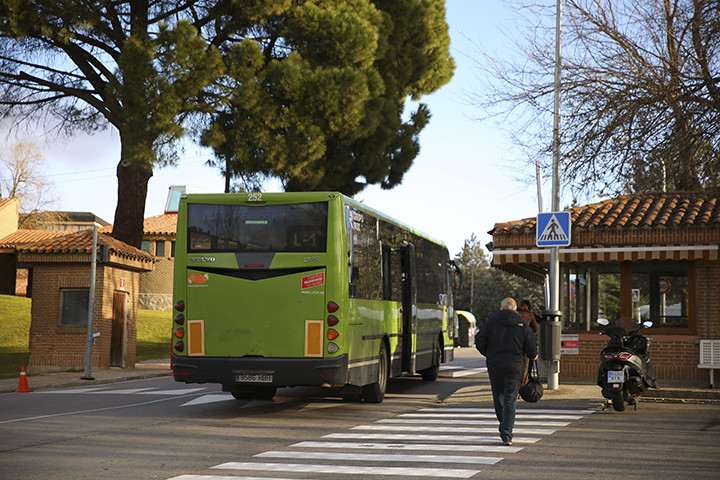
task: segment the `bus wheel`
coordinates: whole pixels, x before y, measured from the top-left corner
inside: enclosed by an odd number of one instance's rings
[[[435,352],[434,365],[431,367],[420,372],[424,381],[434,381],[438,379],[439,373],[439,369],[442,356],[441,345],[439,342],[436,346]]]
[[[253,393],[253,398],[261,400],[270,400],[276,395],[277,388],[273,386],[262,386],[256,388]]]
[[[365,402],[372,403],[380,403],[383,401],[387,386],[388,376],[388,353],[384,342],[381,343],[378,359],[378,370],[376,382],[362,387],[362,397]]]

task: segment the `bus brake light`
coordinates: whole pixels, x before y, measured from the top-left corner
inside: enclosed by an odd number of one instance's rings
[[[179,300],[174,306],[175,309],[180,312],[183,312],[185,308],[185,304],[183,300]]]
[[[335,316],[333,315],[329,315],[327,318],[327,322],[328,326],[334,326],[338,324],[339,323],[339,319]]]
[[[327,309],[329,313],[333,313],[337,311],[339,309],[339,305],[335,302],[333,301],[329,301],[327,305]]]

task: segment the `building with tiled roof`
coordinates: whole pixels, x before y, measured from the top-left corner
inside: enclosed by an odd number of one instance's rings
[[[18,269],[16,250],[18,246],[29,244],[61,236],[67,235],[68,231],[19,229],[0,239],[0,273],[0,294],[6,294],[27,296],[29,277],[29,271],[25,268]]]
[[[28,294],[32,299],[29,346],[30,354],[29,373],[84,368],[87,333],[93,238],[93,230],[85,230],[27,243],[15,243],[18,264],[27,266],[30,272]],[[137,303],[141,274],[152,271],[156,257],[104,234],[98,234],[97,241],[93,327],[99,335],[94,344],[92,361],[94,367],[133,367],[135,363],[137,322]]]
[[[141,309],[156,310],[170,310],[172,306],[172,284],[174,265],[174,253],[177,219],[177,212],[167,212],[160,215],[149,217],[144,220],[143,235],[141,249],[156,256],[157,260],[154,270],[143,275],[141,281],[139,302]],[[100,231],[109,234],[112,230],[112,225],[100,228]]]
[[[561,304],[563,333],[579,336],[580,352],[562,356],[561,375],[572,377],[592,377],[596,375],[597,361],[603,342],[596,319],[602,317],[614,320],[630,316],[637,323],[648,320],[654,321],[649,333],[653,338],[653,359],[659,379],[700,380],[707,374],[698,369],[699,340],[720,338],[720,199],[717,194],[702,192],[635,193],[568,209],[571,217],[570,245],[557,249],[561,265]],[[493,236],[491,265],[542,284],[549,272],[550,249],[536,246],[536,217],[497,223],[489,233]]]
[[[20,255],[20,260],[31,262],[41,257],[44,262],[66,262],[68,256],[81,255],[89,255],[92,251],[92,245],[93,237],[92,230],[85,230],[73,233],[63,232],[57,232],[62,235],[50,235],[46,238],[35,242],[15,243],[15,249]],[[137,268],[143,271],[148,270],[145,264],[155,262],[155,256],[117,240],[109,235],[98,233],[97,244],[100,251],[107,252],[105,261],[111,263],[115,258],[122,259],[122,264],[130,268]],[[46,234],[50,231],[40,231]]]
[[[11,225],[9,232],[0,239],[0,293],[26,295],[32,298],[29,344],[30,354],[29,373],[84,368],[87,333],[93,234],[83,222],[84,230],[75,232],[70,224],[63,230],[48,230],[18,229],[18,213],[16,208],[0,209],[1,225]],[[95,287],[94,332],[101,334],[95,342],[92,360],[93,367],[133,367],[135,362],[138,301],[141,275],[152,271],[157,259],[154,255],[126,244],[104,234],[98,234],[97,262]],[[90,214],[72,217],[78,222],[98,218]],[[3,201],[1,207],[9,204]]]
[[[170,236],[174,237],[176,232],[177,222],[177,211],[160,215],[149,217],[144,220],[144,234],[147,236],[157,235]]]
[[[47,230],[19,229],[4,237],[0,238],[0,249],[13,249],[18,246],[21,245],[33,243],[57,237],[68,235],[68,231]]]

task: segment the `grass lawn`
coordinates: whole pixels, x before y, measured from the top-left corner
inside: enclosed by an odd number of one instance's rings
[[[31,315],[31,299],[16,296],[0,295],[0,378],[18,377],[22,366],[27,366],[29,359],[28,343]],[[171,341],[171,312],[139,310],[138,315],[137,356],[136,361],[169,358]]]

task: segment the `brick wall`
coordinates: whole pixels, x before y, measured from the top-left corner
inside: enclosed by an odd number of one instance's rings
[[[678,381],[701,382],[708,380],[707,370],[697,369],[699,358],[699,338],[694,335],[664,335],[648,334],[651,339],[650,354],[658,382],[661,384],[663,380]],[[563,355],[561,359],[560,376],[568,378],[596,379],[597,375],[601,351],[606,345],[607,337],[596,333],[580,333],[579,338],[579,353],[575,355]]]
[[[143,273],[141,276],[140,285],[139,308],[150,310],[172,310],[172,296],[174,264],[174,258],[170,257],[171,247],[171,241],[164,238],[156,237],[146,237],[145,239],[150,241],[150,253],[157,254],[157,243],[162,242],[165,246],[165,253],[163,257],[159,257],[157,262],[154,267],[153,271]]]
[[[697,277],[696,284],[696,321],[697,333],[700,338],[707,339],[720,339],[720,260],[716,261],[698,261],[696,267],[696,273]]]
[[[153,271],[142,273],[141,280],[140,291],[144,293],[167,294],[172,294],[174,258],[160,258],[155,265]]]
[[[33,276],[33,293],[31,311],[32,318],[29,337],[30,362],[28,368],[29,373],[37,373],[67,370],[83,370],[86,350],[87,327],[66,327],[60,325],[61,289],[68,288],[78,288],[89,289],[90,279],[90,269],[88,263],[80,264],[47,263],[34,265]],[[95,301],[94,332],[101,332],[93,347],[92,368],[108,368],[110,364],[110,355],[112,331],[113,293],[122,289],[130,295],[122,339],[123,349],[122,367],[134,368],[136,352],[137,318],[137,298],[139,287],[139,273],[102,265],[97,268]]]

